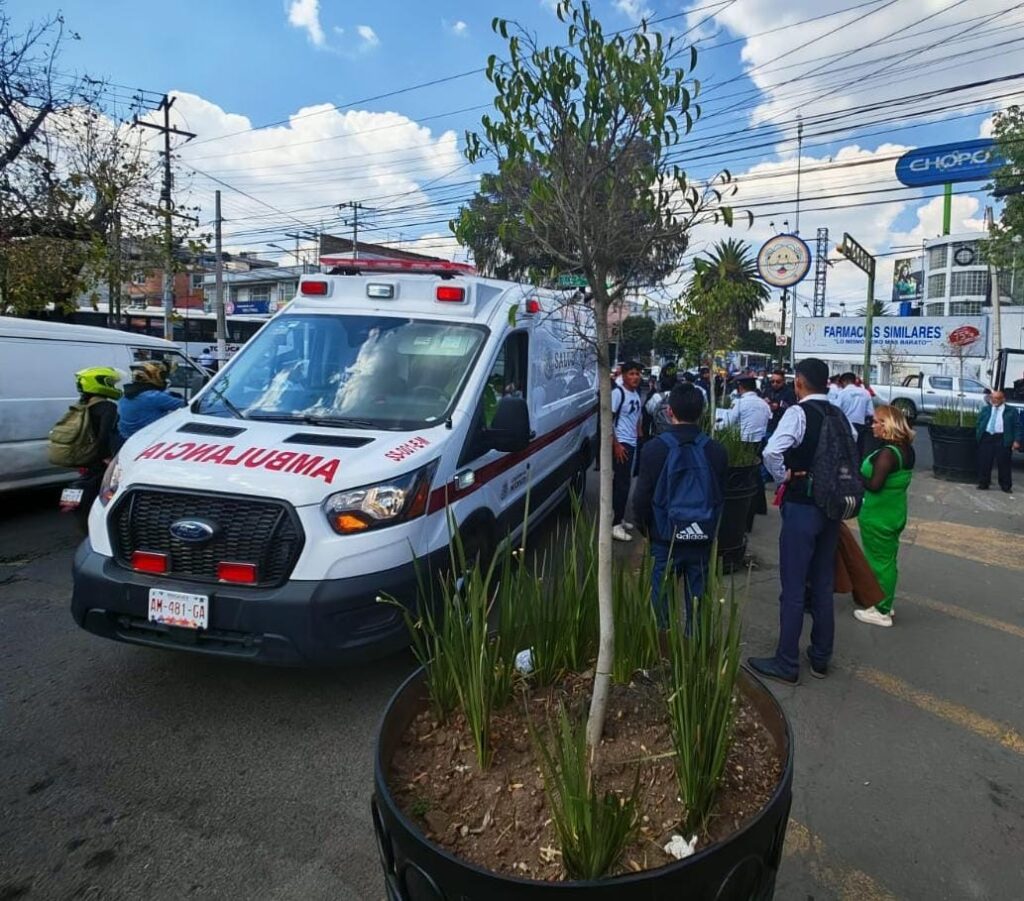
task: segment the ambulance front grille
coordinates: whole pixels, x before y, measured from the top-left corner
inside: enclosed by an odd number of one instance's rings
[[[110,532],[116,560],[130,569],[132,554],[136,551],[167,554],[169,563],[167,577],[217,583],[217,565],[222,562],[255,564],[259,587],[278,586],[288,579],[302,548],[304,538],[300,523],[292,507],[282,501],[258,500],[230,495],[196,494],[182,491],[139,488],[130,490],[115,504],[110,517]],[[189,543],[171,534],[170,527],[174,522],[198,518],[214,526],[214,537],[202,543]]]

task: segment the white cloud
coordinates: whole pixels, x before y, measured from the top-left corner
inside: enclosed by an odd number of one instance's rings
[[[654,12],[640,0],[615,0],[615,8],[621,13],[634,22],[638,22],[642,19],[649,19]]]
[[[464,20],[457,20],[448,27],[452,34],[459,37],[467,37],[469,32],[469,26]]]
[[[379,38],[373,28],[368,25],[362,24],[357,26],[356,31],[362,40],[364,49],[371,49],[377,47],[380,43]]]
[[[325,35],[320,20],[319,0],[290,0],[288,7],[288,23],[294,27],[305,30],[311,43],[318,47],[324,47],[326,42]]]
[[[994,117],[989,116],[980,124],[978,138],[989,138],[993,137],[994,131]]]
[[[737,0],[714,14],[714,22],[745,41],[740,58],[761,96],[754,98],[738,96],[746,88],[741,81],[719,90],[709,72],[724,62],[723,52],[710,50],[703,56],[696,76],[707,79],[703,100],[710,119],[716,111],[738,104],[741,110],[727,114],[733,119],[749,117],[754,123],[791,121],[798,112],[808,118],[856,109],[869,113],[881,101],[1004,75],[1013,71],[1013,47],[992,48],[992,42],[1021,37],[1024,32],[1024,9],[1008,8],[1004,0],[971,0],[967,3],[927,0],[854,9],[832,0]],[[1010,88],[989,86],[951,95],[955,101],[974,100],[981,108],[991,95]],[[707,11],[693,10],[688,16],[691,25],[706,17]],[[938,98],[927,105],[940,106],[951,98]],[[633,6],[639,0],[618,0]],[[734,95],[720,101],[715,96]]]
[[[251,121],[194,94],[175,93],[174,113],[201,137],[175,153],[187,172],[190,165],[227,183],[219,185],[198,174],[181,182],[191,181],[192,197],[177,197],[179,203],[199,204],[201,222],[209,223],[213,215],[213,190],[222,189],[226,246],[262,250],[270,242],[292,246],[282,233],[309,229],[347,235],[337,203],[360,200],[367,206],[365,224],[361,216],[360,236],[369,242],[383,241],[402,233],[404,241],[425,247],[430,243],[449,257],[451,245],[437,233],[437,220],[447,219],[454,210],[431,206],[432,194],[449,183],[467,181],[463,158],[455,131],[438,134],[399,113],[336,109],[327,103],[296,110],[287,124],[251,130]],[[434,238],[419,237],[429,229]],[[458,189],[470,195],[472,186]]]

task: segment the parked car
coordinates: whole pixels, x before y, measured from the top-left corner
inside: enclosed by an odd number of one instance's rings
[[[977,380],[946,375],[927,375],[920,373],[905,377],[900,386],[873,385],[875,404],[890,404],[901,410],[912,423],[921,414],[930,415],[942,407],[959,404],[968,410],[979,410],[985,403],[985,386]]]
[[[0,493],[9,490],[66,482],[76,477],[76,470],[56,468],[49,463],[47,448],[49,430],[78,398],[75,388],[75,372],[89,367],[109,366],[127,373],[132,363],[148,360],[159,360],[167,363],[171,371],[170,388],[188,400],[202,385],[208,376],[185,356],[175,344],[157,338],[105,328],[0,316]]]

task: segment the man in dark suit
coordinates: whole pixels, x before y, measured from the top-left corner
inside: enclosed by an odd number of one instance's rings
[[[1004,492],[1012,494],[1012,451],[1021,449],[1024,438],[1024,425],[1015,408],[1006,406],[1004,392],[992,391],[991,402],[980,410],[976,427],[976,436],[978,443],[978,488],[986,491],[989,487],[993,462],[997,467],[999,485]]]

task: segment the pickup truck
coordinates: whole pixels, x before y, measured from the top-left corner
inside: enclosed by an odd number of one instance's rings
[[[912,423],[920,414],[932,414],[942,407],[962,404],[964,409],[979,410],[985,402],[985,386],[977,380],[946,375],[926,375],[919,373],[905,377],[900,386],[872,385],[875,395],[875,403],[888,403],[900,409]]]

